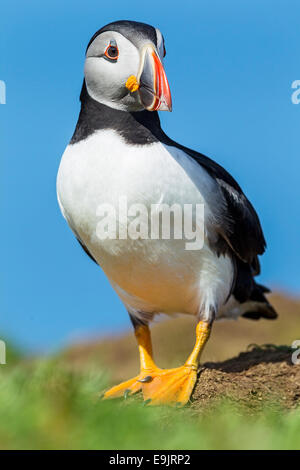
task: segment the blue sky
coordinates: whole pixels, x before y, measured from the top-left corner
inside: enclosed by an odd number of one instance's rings
[[[0,105],[1,173],[1,258],[0,337],[9,337],[30,351],[52,350],[72,340],[88,335],[101,335],[130,326],[125,310],[100,269],[83,253],[61,215],[56,200],[56,175],[61,156],[72,134],[79,111],[78,97],[82,82],[85,47],[95,31],[108,22],[122,18],[146,22],[160,28],[165,37],[167,53],[165,64],[173,99],[173,113],[160,113],[164,129],[174,139],[214,158],[233,174],[255,206],[260,216],[269,248],[262,259],[262,282],[298,295],[300,291],[299,231],[300,171],[299,145],[300,105],[291,104],[292,82],[300,78],[299,44],[300,40],[299,18],[300,4],[296,1],[247,0],[173,1],[130,2],[70,1],[19,2],[12,0],[1,5],[0,32],[0,79],[7,83],[7,105]]]

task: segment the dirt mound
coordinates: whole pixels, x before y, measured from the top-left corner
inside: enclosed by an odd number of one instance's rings
[[[226,398],[230,398],[255,409],[265,407],[267,403],[275,403],[285,408],[293,408],[300,404],[300,365],[294,365],[291,360],[293,351],[290,347],[269,345],[263,348],[255,347],[251,350],[242,353],[237,357],[221,362],[214,363],[210,362],[205,363],[199,372],[199,377],[193,393],[193,404],[195,408]]]

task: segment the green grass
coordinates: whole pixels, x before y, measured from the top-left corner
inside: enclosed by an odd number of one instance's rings
[[[47,360],[30,363],[23,362],[12,367],[0,366],[0,448],[5,449],[191,449],[300,449],[300,410],[285,412],[269,405],[264,412],[250,412],[233,403],[226,402],[199,412],[191,408],[177,409],[144,406],[140,400],[118,401],[100,401],[96,394],[106,386],[105,376],[96,370],[82,371],[73,371],[62,365],[59,359]]]

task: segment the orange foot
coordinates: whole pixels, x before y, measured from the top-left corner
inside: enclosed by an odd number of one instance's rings
[[[189,400],[196,382],[197,374],[196,366],[184,365],[174,369],[161,369],[157,368],[144,371],[134,378],[111,388],[103,396],[104,399],[121,397],[122,395],[133,394],[141,390],[146,401],[151,400],[148,404],[170,404],[185,405]]]

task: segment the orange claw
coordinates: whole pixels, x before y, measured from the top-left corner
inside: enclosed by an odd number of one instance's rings
[[[139,376],[134,377],[134,378],[121,383],[121,384],[115,386],[106,391],[103,396],[103,399],[116,398],[123,397],[121,396],[126,396],[128,393],[133,394],[141,390],[142,386],[142,383],[138,381],[140,380],[140,376]]]
[[[132,379],[113,387],[106,392],[103,397],[104,399],[113,398],[117,398],[128,394],[133,394],[142,391],[145,402],[149,400],[149,404],[157,405],[160,404],[177,404],[183,406],[188,402],[192,393],[197,377],[197,371],[192,366],[184,366],[173,369],[162,369],[156,368],[151,371],[146,371]]]

